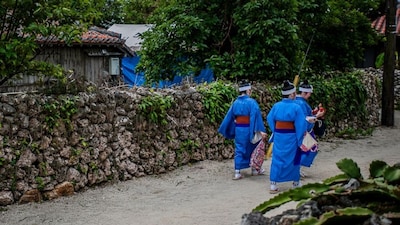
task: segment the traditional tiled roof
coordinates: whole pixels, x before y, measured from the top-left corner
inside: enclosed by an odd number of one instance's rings
[[[83,34],[81,38],[82,43],[86,43],[91,44],[95,43],[100,44],[98,43],[109,44],[121,44],[125,43],[125,40],[121,38],[121,34],[115,32],[107,31],[107,30],[96,27],[91,27],[87,32],[83,33]]]
[[[100,46],[105,45],[110,46],[110,45],[118,48],[122,51],[127,53],[131,55],[135,54],[132,49],[131,49],[125,44],[125,40],[121,38],[121,34],[97,27],[91,27],[88,31],[82,34],[80,42],[73,42],[72,45],[95,45]],[[62,40],[61,40],[54,36],[50,37],[41,37],[37,38],[37,43],[44,45],[63,45],[66,43]]]
[[[373,21],[371,25],[379,34],[384,35],[385,35],[386,29],[386,15],[382,15],[384,16],[379,17]],[[396,35],[399,36],[400,36],[400,22],[399,24],[400,16],[400,9],[399,7],[396,11]]]

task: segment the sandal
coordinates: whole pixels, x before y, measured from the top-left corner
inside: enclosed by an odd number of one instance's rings
[[[271,190],[268,192],[271,194],[277,194],[279,192],[279,188],[275,188],[277,189]]]
[[[239,180],[243,178],[244,177],[240,174],[235,174],[235,177],[234,175],[233,180]]]
[[[252,176],[263,175],[264,175],[266,171],[264,171],[266,170],[262,168],[259,170],[253,170],[252,172]]]
[[[292,189],[294,189],[302,186],[303,185],[299,182],[295,183],[295,181],[292,185]]]

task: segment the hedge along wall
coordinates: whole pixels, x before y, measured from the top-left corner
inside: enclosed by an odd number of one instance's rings
[[[0,205],[5,205],[33,200],[37,201],[54,198],[54,191],[59,185],[67,183],[76,191],[105,182],[122,181],[141,176],[164,173],[191,162],[206,160],[221,160],[233,158],[233,144],[225,140],[217,131],[219,124],[211,123],[205,118],[206,112],[203,106],[203,97],[195,87],[182,87],[178,89],[170,89],[154,90],[141,87],[127,90],[116,89],[102,90],[95,93],[81,93],[76,96],[49,96],[26,94],[0,95],[0,144]],[[379,125],[379,106],[373,98],[377,98],[376,76],[372,74],[364,81],[367,85],[371,99],[368,104],[371,126]],[[268,111],[267,106],[271,105],[271,98],[265,91],[264,85],[256,84],[253,89],[262,107],[264,119]],[[348,122],[338,122],[338,126],[348,126]],[[33,193],[34,197],[28,200],[23,197]],[[159,105],[166,106],[163,111]]]

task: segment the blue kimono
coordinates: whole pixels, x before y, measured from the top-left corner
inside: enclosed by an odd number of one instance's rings
[[[226,139],[234,139],[235,143],[234,164],[235,170],[245,169],[250,167],[250,157],[253,151],[258,143],[254,144],[250,143],[257,131],[266,132],[261,113],[259,106],[257,101],[247,95],[241,95],[232,104],[219,127],[218,132],[222,134]]]
[[[307,152],[302,152],[301,157],[301,166],[311,167],[312,164],[318,152],[318,146],[316,146],[309,151]],[[304,116],[313,116],[312,111],[312,109],[304,97],[298,96],[296,98],[296,103],[300,105],[304,114]],[[309,131],[311,135],[315,138],[315,135],[313,130],[314,124],[315,123],[311,123],[307,122],[307,131]]]
[[[298,148],[301,146],[307,126],[307,122],[300,106],[294,100],[287,98],[285,98],[274,104],[267,116],[267,121],[269,126],[273,133],[273,140],[272,158],[270,172],[270,181],[278,182],[295,181],[300,181],[300,162],[301,150]]]

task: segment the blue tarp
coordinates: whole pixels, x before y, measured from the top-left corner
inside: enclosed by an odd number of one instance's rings
[[[145,81],[144,74],[142,73],[135,73],[135,69],[137,65],[139,62],[140,57],[135,56],[137,57],[126,57],[122,58],[122,72],[124,80],[125,83],[131,86],[140,86],[144,85]]]
[[[135,73],[135,69],[140,59],[139,55],[134,57],[126,57],[122,58],[122,73],[124,78],[124,82],[130,86],[142,86],[145,84],[145,80],[144,73]],[[208,67],[201,70],[200,74],[192,78],[195,83],[202,83],[206,82],[208,83],[214,81],[214,75],[212,69]],[[165,87],[170,87],[176,85],[181,85],[183,80],[188,77],[182,76],[175,76],[173,81],[159,81],[158,87],[162,88]]]

